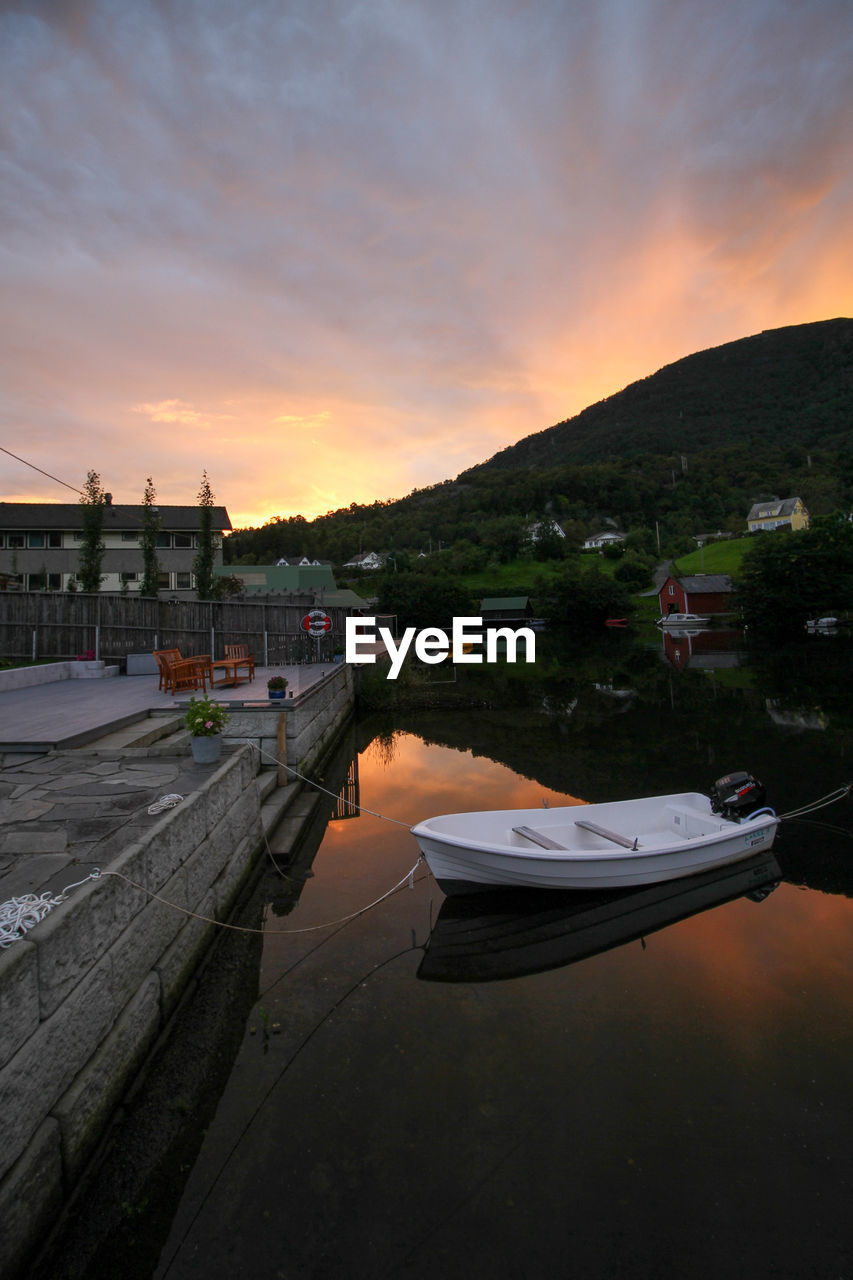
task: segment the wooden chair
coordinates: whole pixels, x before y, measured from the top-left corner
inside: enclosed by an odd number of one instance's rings
[[[224,651],[226,660],[232,661],[248,668],[249,676],[249,682],[254,681],[255,669],[255,660],[254,655],[250,653],[247,644],[237,644],[233,645],[226,645]]]
[[[159,691],[167,691],[169,686],[169,669],[170,663],[181,658],[180,650],[176,649],[163,649],[165,650],[154,651],[153,655],[157,663],[159,674]]]
[[[210,655],[199,655],[183,658],[179,649],[154,651],[160,673],[160,688],[166,692],[174,694],[183,689],[200,689],[206,693],[207,680],[211,672]]]

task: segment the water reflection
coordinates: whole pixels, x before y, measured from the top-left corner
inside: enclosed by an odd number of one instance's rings
[[[113,1191],[114,1250],[89,1266],[73,1241],[52,1274],[149,1280],[158,1253],[161,1280],[398,1276],[413,1280],[577,1274],[591,1280],[614,1276],[840,1276],[849,1273],[848,1201],[853,1159],[840,1137],[849,1122],[853,1044],[853,872],[851,801],[784,827],[773,851],[785,880],[760,907],[740,896],[751,886],[692,884],[697,900],[585,903],[586,923],[541,902],[461,923],[465,949],[485,930],[492,969],[515,965],[514,981],[484,982],[483,955],[464,955],[465,980],[417,981],[442,959],[453,909],[424,874],[404,884],[418,851],[407,827],[437,812],[559,803],[698,789],[733,767],[754,770],[781,811],[812,800],[853,776],[848,666],[834,650],[763,658],[733,670],[675,670],[624,632],[584,651],[542,640],[542,670],[484,674],[469,705],[362,721],[319,781],[328,789],[292,862],[269,869],[243,919],[253,926],[265,907],[263,953],[233,1006],[223,999],[228,966],[207,965],[191,998],[185,1038],[172,1043],[179,1061],[222,1092],[211,1104],[169,1070],[148,1126],[153,1131],[178,1114],[194,1130],[144,1185],[99,1185],[79,1223],[108,1218]],[[204,1009],[229,1010],[230,1052],[197,1030],[194,1018]],[[820,708],[822,728],[769,713],[771,709]],[[332,821],[338,796],[376,811]],[[139,1132],[119,1150],[124,1164],[135,1163]],[[229,933],[231,950],[250,944]]]
[[[739,630],[690,628],[669,630],[662,633],[662,656],[674,667],[679,670],[689,667],[699,670],[726,669],[741,666],[745,655],[744,634]]]
[[[563,967],[634,940],[642,939],[669,925],[743,896],[760,902],[777,886],[782,874],[773,854],[768,851],[730,867],[664,884],[618,892],[499,890],[444,899],[416,976],[421,979],[444,982],[481,982],[513,978]]]

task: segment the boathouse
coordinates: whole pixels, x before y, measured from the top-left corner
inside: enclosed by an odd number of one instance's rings
[[[484,623],[493,624],[532,620],[533,612],[529,597],[525,596],[501,597],[485,598],[480,601],[479,614]]]
[[[667,576],[659,591],[661,617],[671,613],[722,614],[733,612],[732,580],[727,574],[700,574],[680,577]]]

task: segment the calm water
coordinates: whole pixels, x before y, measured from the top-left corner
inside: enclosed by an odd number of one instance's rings
[[[570,926],[553,904],[514,904],[450,926],[452,941],[462,929],[466,981],[426,981],[423,971],[448,935],[443,895],[420,869],[407,881],[418,851],[405,827],[436,812],[704,788],[728,769],[749,768],[763,778],[780,813],[851,780],[848,650],[811,651],[761,669],[676,667],[640,647],[621,640],[593,656],[550,653],[547,683],[523,678],[478,712],[443,710],[363,724],[333,783],[335,791],[352,759],[360,804],[404,825],[366,814],[332,821],[305,850],[290,881],[270,870],[263,883],[265,925],[258,989],[227,1084],[158,1248],[157,1277],[287,1277],[613,1277],[853,1277],[851,1114],[853,1096],[853,828],[850,799],[783,830],[776,849],[784,880],[760,902],[741,895],[662,928],[665,906],[634,919],[621,946],[561,964]],[[404,886],[366,913],[331,928],[314,928],[361,910],[402,880]],[[544,951],[526,948],[529,931],[545,927],[550,941]],[[510,976],[539,958],[553,968]],[[481,975],[483,928],[492,953]]]

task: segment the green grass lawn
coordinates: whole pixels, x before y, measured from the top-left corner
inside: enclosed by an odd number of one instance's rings
[[[474,596],[487,597],[521,595],[533,596],[541,592],[542,584],[547,589],[549,584],[560,580],[568,567],[568,559],[540,561],[527,557],[519,557],[508,563],[490,566],[478,572],[462,575],[459,579],[460,584]],[[594,565],[603,572],[612,576],[619,562],[599,555],[590,556],[582,555],[579,560],[582,571]]]
[[[673,565],[675,574],[721,573],[737,576],[744,554],[754,541],[749,538],[727,540],[710,544],[678,559]]]

